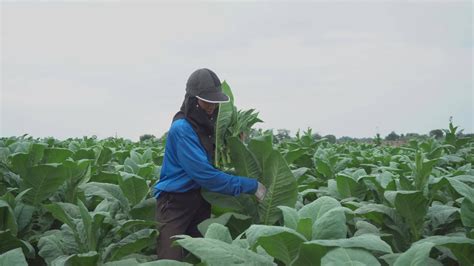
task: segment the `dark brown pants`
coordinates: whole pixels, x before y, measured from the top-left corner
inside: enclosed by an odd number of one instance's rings
[[[201,195],[200,190],[192,190],[192,191],[181,193],[161,192],[157,200],[156,218],[158,223],[162,225],[159,228],[159,235],[157,241],[157,254],[159,259],[183,260],[185,254],[182,248],[178,246],[171,246],[174,240],[172,236],[184,234],[194,237],[202,237],[196,226],[206,219],[210,217],[211,209],[210,205]]]

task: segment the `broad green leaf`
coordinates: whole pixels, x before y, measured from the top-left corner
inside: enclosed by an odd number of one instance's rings
[[[65,265],[84,266],[97,265],[99,261],[99,254],[95,251],[91,251],[87,253],[75,254],[62,259],[61,256],[57,262],[56,261],[56,260],[52,262],[52,265]]]
[[[46,148],[44,151],[43,162],[46,163],[63,163],[66,159],[70,158],[73,154],[71,150],[63,148],[58,148],[54,147],[56,148]]]
[[[452,179],[448,178],[448,181],[455,191],[461,195],[462,196],[469,199],[472,202],[474,202],[474,188],[469,187],[468,185],[455,179]]]
[[[278,207],[282,212],[284,220],[284,226],[296,230],[297,226],[298,226],[299,216],[297,211],[293,208],[292,208],[285,206],[278,206]]]
[[[231,234],[232,237],[236,237],[247,229],[251,224],[251,217],[231,212],[228,212],[218,217],[212,218],[207,219],[199,224],[198,228],[202,235],[205,235],[210,225],[214,223],[218,223],[226,226]]]
[[[367,205],[362,205],[362,206],[355,210],[355,214],[364,216],[372,221],[376,222],[378,224],[383,224],[384,222],[384,217],[388,217],[394,220],[396,215],[395,210],[385,205],[379,204],[365,204]]]
[[[362,199],[365,197],[366,191],[366,187],[362,184],[360,184],[349,176],[342,174],[337,174],[335,179],[336,179],[338,191],[340,195],[344,198],[347,198],[354,197]]]
[[[154,198],[149,198],[132,207],[134,208],[130,209],[130,214],[134,219],[149,220],[154,221],[155,219],[156,205],[156,199]]]
[[[312,239],[312,235],[313,229],[312,230],[313,223],[311,219],[309,218],[300,218],[297,225],[296,231],[301,234],[307,239]]]
[[[36,209],[35,207],[30,205],[24,204],[22,202],[18,202],[15,207],[13,211],[14,211],[15,218],[18,226],[18,231],[21,231],[27,227],[32,221],[33,213],[34,213]]]
[[[435,230],[441,227],[450,223],[459,218],[459,210],[458,208],[446,205],[437,204],[433,204],[428,210],[427,215],[431,221],[431,225]]]
[[[267,158],[263,168],[263,177],[261,181],[267,189],[267,192],[265,197],[258,207],[258,211],[261,222],[265,224],[273,224],[281,218],[281,212],[278,208],[278,206],[285,206],[294,207],[297,196],[297,184],[295,179],[286,162],[278,151],[273,151],[269,157]]]
[[[16,236],[18,231],[18,228],[13,210],[7,202],[3,200],[0,200],[0,231],[3,231],[10,230],[12,234]]]
[[[262,255],[253,252],[247,249],[242,248],[236,245],[229,244],[215,239],[195,238],[186,238],[175,241],[181,246],[199,258],[205,263],[210,266],[217,265],[273,265],[272,260]]]
[[[306,240],[306,238],[294,230],[290,228],[276,226],[256,225],[252,225],[246,232],[247,239],[251,247],[258,245],[262,246],[268,254],[288,265],[296,258],[301,244]]]
[[[343,208],[337,208],[329,211],[325,213],[319,218],[316,221],[313,225],[312,229],[313,233],[312,235],[312,239],[334,239],[345,238],[347,234],[347,230],[345,212]]]
[[[323,266],[328,265],[326,266],[351,265],[358,266],[367,265],[376,266],[380,264],[376,258],[370,253],[364,250],[354,249],[337,248],[328,252],[321,260],[321,265]]]
[[[221,224],[215,223],[214,223],[209,226],[207,232],[206,230],[205,238],[214,239],[222,241],[231,244],[232,242],[232,237],[227,227]]]
[[[79,186],[84,192],[85,196],[88,197],[96,196],[105,199],[114,200],[119,202],[124,211],[129,211],[129,203],[127,199],[118,185],[103,183],[94,182],[90,182]]]
[[[53,195],[62,184],[63,184],[67,177],[66,169],[60,164],[46,164],[44,165],[39,165],[29,168],[26,175],[23,179],[23,186],[22,190],[31,189],[24,197],[25,202],[30,203],[34,205],[38,205],[42,203],[42,201],[48,198]]]
[[[313,223],[322,216],[329,211],[335,208],[341,207],[341,204],[335,199],[330,197],[324,196],[302,207],[298,212],[300,218],[311,218],[313,222]]]
[[[451,236],[433,236],[422,239],[414,244],[421,243],[433,243],[437,246],[442,246],[450,249],[451,251],[458,260],[461,265],[474,265],[474,239],[470,239],[465,237]]]
[[[300,218],[309,218],[313,221],[312,226],[312,239],[330,239],[345,238],[347,233],[346,220],[344,212],[339,202],[331,197],[323,196],[301,208],[298,212]]]
[[[369,223],[365,221],[357,221],[356,224],[357,231],[354,234],[354,236],[360,236],[366,234],[371,234],[375,235],[380,236],[380,232],[378,228],[370,223]]]
[[[130,203],[130,204],[135,205],[142,201],[148,193],[148,187],[146,181],[142,177],[132,174],[121,172],[121,175],[119,179],[119,185],[125,195]]]
[[[71,246],[64,243],[68,241],[65,239],[65,235],[62,231],[56,230],[52,230],[45,233],[39,240],[38,245],[38,249],[39,249],[38,253],[46,262],[49,266],[56,259],[61,256],[75,253],[79,253],[79,247],[73,237],[72,241],[77,245]]]
[[[464,226],[473,228],[474,226],[474,203],[472,202],[467,198],[465,198],[462,203],[461,206],[460,210],[461,214],[461,220]]]
[[[28,265],[26,261],[25,257],[20,247],[6,252],[0,255],[0,265],[5,266],[26,266]]]
[[[314,240],[303,243],[308,246],[316,245],[328,247],[332,247],[355,248],[361,248],[365,249],[369,251],[376,251],[382,253],[392,253],[392,249],[387,243],[380,239],[380,237],[372,234],[362,234],[364,235],[356,236],[351,238],[343,239],[319,240]]]
[[[215,134],[216,143],[215,148],[216,146],[215,153],[215,163],[220,162],[220,152],[223,147],[225,133],[231,122],[234,111],[234,100],[232,92],[229,86],[225,80],[221,86],[222,90],[231,100],[227,103],[223,103],[219,104],[218,118],[217,119],[215,129],[216,129]],[[220,165],[215,165],[218,167]]]
[[[143,229],[129,235],[118,242],[110,245],[106,249],[106,253],[110,255],[110,260],[116,260],[124,257],[130,254],[140,251],[145,248],[151,246],[156,241],[157,231],[153,229]]]
[[[122,260],[109,262],[104,264],[104,266],[190,266],[193,264],[171,260],[160,260],[147,262],[143,263],[139,263],[135,258],[130,258]]]
[[[393,195],[395,195],[394,204],[396,210],[405,220],[409,224],[410,228],[415,240],[419,239],[421,235],[421,231],[423,224],[424,219],[428,209],[428,200],[424,197],[422,192],[416,191],[390,191],[385,192],[386,198],[392,198]]]
[[[431,250],[436,244],[429,242],[424,243],[414,244],[405,252],[398,257],[395,262],[393,266],[403,266],[407,265],[420,266],[428,265],[429,254]]]
[[[49,211],[55,218],[63,223],[68,225],[71,229],[76,230],[76,225],[73,220],[73,218],[78,218],[80,215],[79,209],[76,205],[58,202],[57,203],[53,203],[48,205],[44,205],[45,209]]]
[[[261,170],[255,157],[240,140],[236,137],[232,137],[228,139],[228,143],[230,150],[231,159],[235,169],[237,175],[247,177],[257,178],[261,176]]]
[[[248,148],[254,155],[257,160],[259,165],[263,172],[265,171],[267,159],[270,157],[273,151],[273,140],[272,135],[267,134],[267,135],[260,136],[255,138],[253,138],[249,141]]]
[[[0,239],[3,241],[0,241],[0,254],[13,249],[18,248],[22,248],[24,255],[25,253],[27,257],[34,257],[34,253],[35,251],[33,247],[27,242],[19,239],[13,235],[12,234],[9,230],[5,231],[0,231]]]

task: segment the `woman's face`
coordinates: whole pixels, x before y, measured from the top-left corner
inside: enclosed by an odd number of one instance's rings
[[[199,99],[198,98],[198,103],[200,107],[204,110],[205,110],[208,115],[212,115],[214,112],[217,106],[217,104],[215,103],[211,103],[203,101]]]

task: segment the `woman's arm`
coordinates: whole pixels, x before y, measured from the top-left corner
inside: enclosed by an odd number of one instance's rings
[[[209,162],[206,154],[202,148],[198,140],[187,134],[180,134],[181,135],[177,140],[177,154],[178,160],[185,171],[192,179],[202,187],[211,191],[229,195],[238,195],[242,193],[252,194],[256,192],[258,185],[257,179],[255,179],[227,174],[213,167]]]

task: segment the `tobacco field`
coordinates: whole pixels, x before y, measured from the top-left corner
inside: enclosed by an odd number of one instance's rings
[[[198,226],[204,237],[176,236],[176,243],[189,252],[185,262],[155,260],[155,243],[159,230],[155,221],[156,200],[152,196],[153,185],[158,181],[166,138],[134,142],[120,138],[99,139],[88,137],[63,140],[25,136],[0,138],[0,265],[269,265],[474,265],[474,139],[461,136],[458,128],[450,124],[443,139],[413,139],[401,147],[352,142],[331,144],[324,139],[315,140],[309,130],[276,144],[270,131],[241,140],[240,132],[247,133],[260,119],[254,110],[237,110],[232,102],[220,105],[216,136],[216,166],[225,171],[258,179],[268,190],[265,199],[259,203],[253,195],[229,196],[203,191],[203,195],[212,205],[212,217]],[[224,90],[231,95],[230,87],[224,82]]]

